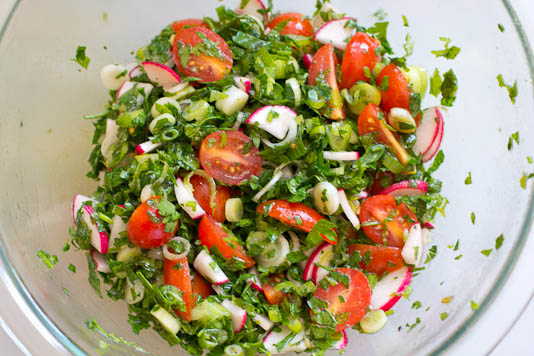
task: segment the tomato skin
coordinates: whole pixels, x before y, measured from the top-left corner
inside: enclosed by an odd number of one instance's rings
[[[234,256],[243,260],[248,268],[254,265],[255,261],[246,254],[243,248],[237,239],[233,239],[214,218],[209,215],[204,215],[202,218],[198,227],[199,240],[201,244],[211,249],[214,245],[225,258],[230,259]]]
[[[342,89],[349,89],[359,81],[369,82],[369,78],[366,76],[364,67],[367,67],[371,73],[379,59],[375,51],[380,45],[379,41],[366,34],[358,31],[351,39],[347,46],[341,65],[341,81],[340,85]]]
[[[382,69],[378,77],[377,83],[380,87],[385,76],[388,76],[388,91],[381,91],[381,102],[380,104],[384,111],[388,113],[393,108],[403,108],[410,111],[410,92],[407,79],[399,68],[394,64],[389,64]]]
[[[270,278],[263,286],[264,294],[269,303],[275,305],[280,305],[284,299],[288,297],[288,294],[284,292],[275,289],[275,286],[282,281],[280,275],[275,275]]]
[[[181,290],[183,293],[182,297],[186,307],[186,312],[175,311],[176,314],[183,319],[189,322],[191,321],[191,311],[196,304],[193,295],[190,271],[187,257],[177,260],[172,260],[164,259],[164,285],[172,285]],[[178,264],[182,265],[179,269],[173,268]]]
[[[368,252],[370,253],[371,260],[367,266],[362,259],[360,266],[362,270],[374,273],[380,278],[385,273],[390,273],[396,271],[404,266],[403,258],[401,254],[401,249],[395,247],[383,246],[377,246],[358,244],[353,244],[348,246],[348,253],[352,255],[355,251],[359,251],[361,258]]]
[[[268,23],[267,28],[272,30],[279,24],[285,21],[289,20],[282,31],[279,33],[282,35],[298,35],[303,36],[310,37],[314,35],[314,31],[310,21],[303,16],[302,14],[293,12],[294,13],[284,13],[277,16]]]
[[[309,69],[308,84],[313,86],[316,85],[316,78],[321,73],[323,74],[327,83],[332,89],[332,95],[328,105],[329,109],[327,115],[330,119],[339,120],[345,118],[345,113],[343,109],[343,102],[340,95],[337,79],[337,74],[338,60],[335,54],[333,45],[329,44],[324,44],[317,52],[314,56]]]
[[[300,202],[289,202],[280,198],[279,200],[273,200],[262,203],[257,208],[257,213],[264,214],[264,206],[271,205],[268,215],[269,216],[278,220],[285,224],[299,229],[303,231],[310,232],[318,221],[325,218],[313,209]],[[335,241],[331,241],[323,237],[324,241],[337,246],[337,236]],[[298,222],[294,219],[300,217],[302,224],[296,223]]]
[[[364,273],[355,269],[349,268],[340,268],[335,271],[349,276],[350,280],[349,285],[349,289],[340,283],[333,286],[329,286],[326,290],[318,286],[314,294],[315,297],[329,303],[328,310],[335,316],[341,314],[348,314],[348,318],[336,326],[336,331],[340,332],[357,324],[367,313],[367,308],[371,302],[371,289],[368,280]],[[342,301],[338,296],[342,296],[345,301]]]
[[[166,243],[169,239],[173,237],[178,225],[174,232],[165,232],[165,225],[163,222],[155,223],[150,220],[149,214],[160,219],[161,217],[158,211],[157,207],[150,206],[150,204],[158,204],[161,200],[161,196],[154,196],[138,206],[128,221],[127,226],[127,233],[128,237],[133,244],[142,248],[149,249],[159,247]]]
[[[262,166],[262,159],[257,148],[253,144],[245,154],[242,149],[251,141],[249,137],[240,131],[216,131],[205,137],[201,144],[199,155],[200,162],[205,171],[211,176],[228,185],[237,185],[254,175],[259,176]]]
[[[209,296],[214,294],[214,292],[212,288],[210,283],[209,283],[197,272],[195,272],[192,276],[192,293],[195,299],[196,300],[198,296],[205,298]]]
[[[210,29],[209,25],[206,23],[201,19],[191,18],[193,19],[187,19],[176,21],[171,24],[172,29],[177,33],[185,28],[200,26],[205,28]]]
[[[366,107],[360,114],[358,118],[358,132],[360,136],[374,132],[378,132],[377,142],[385,144],[389,146],[397,157],[401,164],[406,165],[409,159],[409,153],[400,144],[396,135],[391,132],[386,126],[383,121],[379,119],[379,115],[385,119],[383,111],[374,103],[369,103]]]
[[[394,197],[386,195],[376,195],[370,197],[363,201],[360,208],[360,219],[362,224],[362,228],[366,235],[378,244],[383,244],[389,246],[402,248],[404,245],[404,232],[409,230],[411,226],[418,222],[417,218],[408,206],[404,203],[397,205]],[[385,223],[387,229],[384,238],[382,234],[383,230],[382,224],[383,220],[389,216],[392,220]],[[371,225],[365,226],[364,223],[378,222],[381,224],[375,225]],[[409,216],[410,220],[405,218]]]
[[[180,72],[187,76],[198,77],[202,83],[222,80],[231,70],[233,66],[233,55],[228,45],[223,38],[209,29],[201,26],[183,28],[183,29],[176,33],[172,48],[173,58],[176,65]],[[199,33],[203,35],[210,41],[216,43],[221,58],[202,53],[198,55],[189,52],[188,58],[184,58],[187,62],[182,66],[179,48],[188,48],[191,50],[196,46],[202,43],[202,39],[199,35]]]
[[[369,193],[371,195],[377,195],[390,185],[394,183],[394,181],[395,175],[391,172],[388,171],[384,172],[379,172],[379,173],[375,175],[373,183],[370,188]]]
[[[215,196],[215,207],[213,210],[210,204],[210,198],[211,194],[209,185],[204,178],[198,175],[193,175],[190,180],[194,190],[193,195],[200,205],[207,213],[211,215],[219,222],[223,223],[225,220],[225,206],[226,202],[230,197],[230,189],[226,186],[217,185]]]

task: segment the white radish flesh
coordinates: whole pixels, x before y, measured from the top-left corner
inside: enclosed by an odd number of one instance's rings
[[[255,268],[257,267],[253,267],[248,270],[248,273],[254,275],[251,277],[247,278],[246,283],[250,283],[251,287],[255,289],[260,292],[263,292],[263,288],[261,283],[260,280],[258,270]]]
[[[303,274],[303,280],[306,281],[311,280],[313,275],[314,267],[315,269],[315,264],[320,258],[321,251],[326,248],[329,244],[325,242],[326,243],[324,243],[320,245],[315,249],[313,251],[306,263]],[[311,249],[305,252],[305,253],[310,251]]]
[[[268,318],[263,315],[259,314],[257,314],[253,317],[253,321],[263,329],[266,331],[271,330],[274,325],[274,323]]]
[[[131,79],[138,76],[142,75],[143,73],[140,66],[136,63],[132,63],[128,65],[127,64],[127,69],[129,69],[128,76]]]
[[[169,88],[181,83],[182,82],[180,76],[173,70],[167,66],[159,63],[148,61],[144,61],[141,65],[145,71],[151,82],[156,84],[164,88]]]
[[[264,4],[263,4],[261,0],[249,0],[243,8],[239,6],[235,11],[239,14],[243,15],[247,15],[257,19],[261,22],[269,20],[268,19],[268,15],[266,14],[264,15],[257,11],[260,10],[264,10],[266,9]]]
[[[387,322],[387,317],[384,311],[379,309],[380,310],[375,310],[368,312],[366,316],[360,321],[360,326],[363,332],[368,334],[372,334],[378,332],[384,327]]]
[[[410,180],[408,181],[402,181],[394,184],[386,188],[380,193],[381,195],[402,196],[410,196],[423,195],[428,192],[428,185],[426,182],[418,180]]]
[[[262,142],[267,146],[272,148],[276,147],[283,146],[293,141],[294,141],[297,136],[298,132],[298,125],[296,120],[291,120],[289,124],[289,128],[286,137],[281,141],[275,144],[274,144],[265,138],[262,138]]]
[[[140,144],[135,148],[135,152],[140,155],[142,154],[149,153],[155,150],[159,147],[160,147],[162,143],[156,143],[149,141],[147,141]]]
[[[320,15],[323,13],[331,13],[337,17],[338,17],[342,15],[341,11],[336,8],[332,6],[330,2],[324,2],[317,15],[313,18],[311,22],[314,29],[318,29],[319,28],[325,24],[325,22],[322,16]]]
[[[435,139],[432,144],[428,151],[423,154],[422,157],[423,162],[427,162],[431,160],[436,154],[439,150],[439,148],[443,139],[444,131],[444,120],[440,120],[439,125],[438,132]]]
[[[278,266],[282,264],[286,259],[290,251],[289,248],[289,244],[286,238],[283,235],[278,237],[275,241],[266,245],[261,255],[256,258],[258,265],[262,267],[267,268]]]
[[[371,306],[374,310],[379,309],[387,311],[395,305],[401,297],[403,292],[410,284],[412,273],[411,269],[407,267],[404,267],[400,269],[384,276],[381,280],[377,282],[372,292],[371,302]]]
[[[151,110],[151,114],[153,118],[156,118],[161,115],[165,113],[166,112],[161,112],[158,110],[158,106],[162,106],[167,107],[170,111],[170,107],[174,108],[178,113],[182,113],[182,110],[180,105],[175,99],[167,97],[164,97],[160,98],[152,105]]]
[[[119,126],[117,125],[115,120],[107,119],[106,120],[106,129],[105,133],[104,138],[101,145],[101,153],[105,158],[109,149],[114,143],[118,141],[118,137],[117,135],[119,130]]]
[[[221,98],[216,101],[215,106],[217,109],[226,115],[230,116],[239,111],[246,105],[249,96],[246,92],[234,86],[231,86],[222,93]]]
[[[251,125],[257,124],[261,128],[280,140],[284,139],[288,134],[291,122],[294,122],[297,116],[296,112],[288,107],[279,105],[270,106],[270,105],[256,110],[251,114],[245,122]]]
[[[198,202],[195,198],[192,192],[183,182],[181,178],[177,178],[174,188],[176,198],[179,204],[186,212],[192,219],[198,219],[205,215],[205,212]]]
[[[129,81],[125,81],[122,86],[118,90],[116,96],[117,102],[120,98],[122,96],[131,90],[137,89],[141,91],[142,89],[146,97],[148,97],[153,89],[153,85],[146,83],[142,83]],[[144,96],[139,93],[136,99],[137,101],[137,105],[141,105],[144,101]]]
[[[323,151],[323,156],[325,160],[346,161],[354,161],[359,159],[359,153],[356,151]]]
[[[176,318],[159,305],[157,305],[150,311],[151,315],[155,317],[159,322],[165,330],[172,334],[177,334],[180,329],[180,325]]]
[[[152,184],[148,184],[144,186],[140,194],[140,198],[141,202],[144,202],[151,198],[155,196],[155,194],[152,188]]]
[[[125,66],[116,64],[108,64],[101,69],[100,73],[100,77],[103,84],[107,89],[112,90],[118,90],[123,84],[127,79],[127,70]]]
[[[212,284],[219,285],[223,284],[229,281],[228,277],[224,273],[213,259],[204,249],[196,257],[193,264],[196,271],[197,271]]]
[[[342,335],[341,339],[334,344],[332,348],[333,349],[338,350],[342,350],[346,348],[348,344],[348,337],[345,330],[343,332],[342,330]]]
[[[413,265],[414,267],[418,267],[422,259],[424,246],[423,235],[421,227],[419,223],[412,225],[409,231],[408,236],[403,247],[401,252],[404,262],[409,265]]]
[[[249,94],[252,85],[251,80],[247,77],[240,76],[236,76],[235,78],[234,76],[234,83],[236,87],[242,90],[247,94]]]
[[[339,208],[340,202],[338,194],[337,189],[333,184],[329,182],[324,181],[316,184],[313,189],[312,193],[314,205],[320,212],[327,215],[331,215],[335,213]]]
[[[416,137],[416,141],[413,147],[414,154],[422,154],[423,158],[425,162],[432,158],[427,156],[435,154],[440,145],[443,134],[443,110],[439,107],[432,107],[423,111],[421,122],[415,133]]]
[[[156,129],[157,126],[159,122],[164,120],[168,123],[172,125],[176,124],[176,120],[174,116],[168,113],[164,113],[164,114],[158,116],[153,120],[150,122],[149,127],[149,131],[153,134],[155,133]]]
[[[232,316],[232,321],[233,331],[236,333],[240,332],[243,328],[246,322],[247,317],[247,313],[245,309],[241,308],[231,301],[226,299],[221,303],[224,308],[228,310]]]
[[[145,293],[145,289],[142,283],[139,279],[137,279],[132,283],[127,277],[127,280],[125,294],[127,304],[135,304],[143,300]]]
[[[126,231],[127,227],[126,225],[120,216],[116,215],[112,217],[112,225],[109,237],[109,246],[114,248],[114,244],[117,239],[120,238],[120,233]]]
[[[85,205],[83,208],[83,212],[82,214],[84,221],[91,232],[91,243],[94,248],[99,252],[105,255],[108,251],[109,241],[108,235],[106,231],[100,231],[95,217],[96,213],[93,208],[89,205]]]
[[[111,270],[109,265],[104,255],[100,254],[99,252],[95,250],[91,250],[90,254],[96,266],[95,270],[102,273],[111,273]]]
[[[340,200],[340,204],[345,215],[349,221],[350,221],[354,228],[359,229],[360,227],[360,222],[353,208],[347,198],[345,193],[343,189],[339,189],[341,190],[338,190],[338,195]]]
[[[314,268],[312,274],[312,279],[315,284],[317,284],[324,278],[329,274],[329,271],[320,266],[330,267],[331,262],[334,260],[334,250],[333,245],[327,243],[322,245],[323,246],[321,250],[314,260]]]
[[[72,216],[75,227],[76,225],[76,219],[78,212],[82,207],[83,203],[87,202],[88,201],[92,201],[92,199],[86,196],[80,194],[76,194],[73,199],[72,208]]]
[[[276,345],[282,341],[292,333],[290,329],[286,326],[282,326],[280,331],[271,331],[264,337],[263,342],[266,349],[272,354],[282,354],[292,352],[301,352],[305,351],[308,347],[308,342],[305,337],[304,330],[295,335],[290,342],[288,342],[279,352]]]
[[[314,38],[317,41],[324,44],[332,44],[334,47],[343,51],[345,50],[349,41],[356,32],[356,29],[351,27],[347,26],[348,20],[356,21],[355,19],[348,17],[344,17],[344,18],[332,20],[326,23],[319,28],[316,32]]]

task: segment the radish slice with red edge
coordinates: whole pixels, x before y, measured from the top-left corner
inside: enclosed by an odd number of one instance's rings
[[[348,344],[348,337],[345,330],[344,330],[340,333],[342,333],[342,336],[340,340],[335,342],[331,349],[338,350],[342,350],[346,348]]]
[[[240,332],[243,328],[246,322],[247,316],[247,311],[237,305],[231,301],[226,299],[220,304],[231,313],[232,317],[232,324],[234,333]]]
[[[204,210],[195,198],[191,189],[185,185],[181,178],[177,178],[174,188],[176,198],[179,204],[189,216],[193,219],[198,219],[205,215],[205,211]]]
[[[249,0],[243,8],[242,9],[239,5],[235,12],[241,15],[247,15],[255,18],[261,21],[265,21],[266,23],[268,20],[268,16],[266,12],[264,16],[257,10],[265,10],[266,8],[262,1],[260,0]]]
[[[422,155],[422,158],[423,162],[427,162],[431,160],[436,154],[439,150],[443,138],[444,130],[444,120],[440,120],[439,125],[439,129],[437,135],[437,136],[429,150]]]
[[[77,226],[76,219],[78,211],[81,209],[83,204],[88,201],[92,201],[92,199],[86,196],[80,194],[76,194],[73,199],[72,206],[72,215],[73,221],[75,226]]]
[[[107,152],[111,146],[112,145],[116,142],[118,141],[118,136],[119,126],[117,125],[115,120],[107,119],[106,120],[106,129],[105,133],[104,138],[101,145],[101,152],[104,157],[106,156]]]
[[[119,98],[129,91],[135,88],[142,89],[143,89],[146,96],[148,97],[153,89],[153,85],[148,83],[144,83],[129,81],[125,81],[121,87],[119,89],[116,94],[116,99],[118,102]],[[137,98],[137,105],[141,105],[144,100],[144,98],[140,93]]]
[[[329,21],[323,25],[317,30],[313,39],[323,44],[332,44],[336,48],[345,51],[349,41],[353,36],[356,33],[356,29],[346,25],[351,20],[356,22],[356,19],[349,17],[343,17],[345,18],[336,19]]]
[[[120,233],[125,231],[127,230],[127,226],[124,222],[120,216],[116,215],[112,217],[112,225],[109,237],[109,247],[113,247],[115,242],[119,237],[120,239]]]
[[[323,156],[325,160],[344,161],[354,161],[359,159],[359,152],[355,151],[323,151]]]
[[[91,244],[96,250],[102,254],[106,254],[108,251],[109,242],[108,235],[106,231],[100,231],[97,222],[97,215],[94,209],[89,205],[85,205],[83,208],[83,212],[82,216],[87,226],[91,232]]]
[[[235,86],[242,90],[246,93],[249,94],[252,85],[251,80],[247,77],[241,76],[237,76],[235,77],[234,78],[234,82]]]
[[[333,15],[334,18],[338,18],[342,16],[344,16],[343,15],[340,10],[332,6],[330,2],[325,1],[322,5],[318,12],[316,16],[315,15],[311,21],[311,22],[314,29],[318,29],[326,23],[322,16],[322,14]]]
[[[414,267],[418,267],[421,261],[423,254],[424,243],[422,230],[420,224],[416,223],[409,229],[408,236],[402,249],[401,254],[405,263],[409,265],[413,265]]]
[[[141,63],[141,65],[146,73],[151,82],[156,84],[166,89],[181,83],[182,81],[179,75],[173,70],[167,66],[162,64],[150,61],[146,61]]]
[[[248,270],[248,273],[253,275],[253,277],[251,277],[247,278],[246,283],[250,283],[251,287],[255,289],[260,292],[263,292],[263,288],[259,278],[259,274],[257,269],[255,268],[257,267],[253,267]]]
[[[97,251],[95,250],[91,250],[90,254],[96,266],[95,270],[98,272],[105,273],[111,273],[111,270],[109,265],[105,257]]]
[[[310,67],[313,59],[313,55],[311,54],[304,54],[302,59],[305,67],[308,71]]]
[[[340,203],[341,206],[344,213],[347,218],[351,223],[355,229],[359,229],[360,227],[360,223],[359,219],[356,215],[349,201],[348,200],[346,195],[343,189],[339,189],[338,192]]]
[[[228,278],[218,265],[208,253],[203,249],[196,257],[193,264],[194,268],[205,278],[211,283],[216,285],[220,285],[228,282],[230,280]]]
[[[443,110],[439,107],[431,107],[423,111],[421,122],[419,126],[415,131],[416,139],[413,149],[415,154],[422,154],[423,162],[430,160],[439,148],[443,135],[443,125],[444,119]]]
[[[245,122],[250,125],[257,124],[262,129],[266,131],[278,139],[282,140],[287,136],[291,122],[294,122],[297,115],[295,111],[288,107],[279,105],[268,105],[258,109],[251,114]]]
[[[316,285],[324,278],[329,274],[329,271],[320,266],[330,267],[331,262],[334,258],[334,250],[333,245],[326,243],[321,245],[321,249],[314,259],[313,263],[314,265],[312,273],[312,280]]]
[[[428,192],[428,185],[426,182],[418,180],[408,180],[395,183],[390,186],[386,188],[380,193],[381,195],[400,196],[412,196],[423,195]]]
[[[328,251],[327,247],[332,245],[324,241],[324,243],[318,246],[311,255],[306,264],[305,269],[304,267],[303,280],[305,281],[312,280],[315,267],[315,263],[317,263],[321,260],[322,254],[324,254]]]
[[[301,352],[305,351],[308,347],[308,343],[305,337],[304,331],[302,331],[297,334],[279,351],[276,345],[283,341],[287,337],[293,332],[286,326],[282,326],[280,331],[276,331],[272,330],[263,338],[263,343],[266,349],[272,354],[280,354],[292,352]]]
[[[142,75],[143,73],[141,69],[140,65],[137,65],[131,69],[128,73],[128,77],[131,79],[138,76]]]
[[[434,229],[435,227],[432,223],[428,222],[425,222],[424,225],[425,228],[428,229]]]
[[[253,317],[253,321],[259,326],[266,331],[268,331],[274,327],[274,323],[268,318],[263,315],[259,314],[257,314]]]
[[[152,152],[162,145],[162,143],[156,143],[149,141],[147,141],[140,144],[139,143],[135,149],[135,152],[139,155]]]
[[[404,267],[386,275],[380,280],[376,284],[372,292],[371,303],[371,307],[374,309],[380,309],[384,311],[390,310],[398,301],[401,297],[404,291],[410,283],[412,276],[412,268]]]
[[[221,285],[212,284],[211,286],[214,291],[219,295],[226,295],[225,291],[224,290]]]

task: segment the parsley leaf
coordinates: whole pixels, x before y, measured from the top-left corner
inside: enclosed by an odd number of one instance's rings
[[[467,177],[466,177],[464,181],[465,185],[471,185],[472,183],[472,179],[471,172],[469,172]]]
[[[430,94],[436,97],[438,97],[441,92],[441,88],[443,81],[438,69],[436,68],[431,78],[430,79]]]
[[[88,69],[88,66],[90,62],[91,61],[89,57],[87,57],[85,52],[87,47],[83,46],[78,46],[76,50],[76,54],[74,59],[73,57],[71,60],[77,63],[82,67],[85,69]]]
[[[532,178],[534,178],[534,173],[529,174],[523,173],[523,174],[520,180],[520,185],[522,189],[526,189],[527,181]]]
[[[500,236],[496,238],[495,245],[495,250],[501,249],[499,248],[502,246],[504,239],[504,237],[502,233]]]
[[[474,301],[472,299],[470,304],[471,306],[471,310],[474,311],[478,309],[479,309],[479,305]]]
[[[319,244],[324,238],[329,241],[336,241],[337,236],[335,231],[336,225],[333,223],[325,219],[321,219],[316,223],[311,231],[306,238],[306,245],[312,247],[310,246],[315,246]]]
[[[405,27],[409,27],[409,24],[406,16],[404,15],[402,15],[403,23],[403,24]]]
[[[471,212],[470,217],[472,223],[474,226],[476,219],[476,217],[474,212]]]
[[[440,314],[440,317],[442,321],[446,320],[448,317],[449,316],[447,312],[444,312]]]
[[[503,25],[499,23],[498,26],[498,30],[499,28],[500,32],[504,32],[505,29]]]
[[[37,251],[37,255],[41,260],[49,269],[53,269],[57,263],[59,258],[55,255],[51,255],[47,252],[42,250]]]
[[[452,106],[456,98],[456,93],[458,89],[457,84],[457,78],[452,69],[443,75],[443,82],[441,86],[441,93],[442,95],[441,104],[445,106]]]
[[[513,143],[515,140],[516,144],[517,144],[521,143],[519,141],[519,132],[514,132],[509,138],[507,146],[508,151],[510,151],[513,147]]]
[[[500,74],[496,77],[499,85],[499,87],[503,88],[503,87],[507,89],[509,97],[512,103],[515,104],[516,98],[518,94],[517,81],[518,80],[515,80],[513,85],[506,84],[504,81],[502,74]]]
[[[482,250],[481,253],[487,257],[490,255],[493,250],[494,249],[484,249],[486,250]]]
[[[437,252],[438,248],[437,245],[433,245],[429,250],[424,263],[425,264],[429,263],[432,260],[436,257]]]
[[[380,21],[384,21],[387,18],[388,14],[384,9],[379,9],[372,15]]]
[[[447,59],[455,59],[456,57],[460,52],[461,51],[459,47],[455,46],[449,47],[449,45],[451,41],[451,39],[446,37],[440,37],[440,41],[444,42],[445,48],[442,50],[435,50],[430,52],[435,55],[437,57],[443,57]]]

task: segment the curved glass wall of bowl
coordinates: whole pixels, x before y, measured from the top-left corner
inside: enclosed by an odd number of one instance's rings
[[[212,9],[222,4],[215,0],[181,6],[176,1],[162,0],[147,13],[146,2],[138,0],[128,2],[51,0],[46,2],[21,1],[0,41],[0,132],[4,133],[0,146],[0,234],[3,269],[2,278],[16,301],[12,304],[31,323],[47,329],[52,343],[50,347],[78,354],[95,354],[102,347],[101,336],[85,328],[84,321],[95,318],[104,329],[135,343],[154,354],[167,355],[178,353],[151,331],[134,336],[127,321],[127,305],[97,297],[88,284],[85,256],[76,252],[62,253],[70,220],[70,202],[74,193],[90,194],[95,186],[85,176],[92,132],[91,123],[80,118],[85,114],[98,112],[104,105],[107,93],[100,85],[99,70],[104,64],[131,61],[130,52],[143,45],[166,24],[176,19],[216,14]],[[447,121],[443,149],[447,157],[438,174],[444,182],[444,193],[450,200],[446,218],[438,219],[430,246],[437,245],[438,255],[413,282],[411,300],[398,303],[385,329],[376,335],[360,335],[351,331],[347,354],[384,355],[421,355],[445,353],[485,311],[504,282],[525,241],[532,222],[532,184],[525,190],[518,184],[523,172],[533,171],[525,157],[534,153],[534,143],[525,138],[534,136],[534,121],[530,118],[534,105],[531,70],[522,41],[503,1],[472,0],[467,7],[464,1],[361,1],[337,0],[336,6],[357,17],[364,27],[374,21],[372,14],[381,7],[389,14],[391,44],[401,52],[406,33],[410,32],[416,43],[410,62],[424,66],[431,72],[437,67],[443,73],[452,67],[459,78],[458,100]],[[455,61],[436,59],[429,51],[442,48],[439,36],[449,36],[462,51]],[[519,93],[516,105],[511,104],[505,90],[499,87],[495,77],[501,73],[507,82],[518,79]],[[299,0],[285,3],[274,1],[278,9],[311,13],[314,7],[309,1]],[[78,45],[86,46],[91,62],[88,70],[79,71],[72,58]],[[41,249],[59,256],[59,262],[51,272],[35,255]],[[521,143],[508,152],[507,147],[509,135],[520,131]],[[113,354],[142,354],[120,345],[111,345]],[[495,240],[502,232],[505,239],[501,249],[494,251]],[[2,309],[2,315],[7,322],[15,316]],[[424,102],[428,106],[438,103],[429,95]],[[470,309],[472,299],[481,306],[476,312]],[[473,184],[465,185],[464,180],[471,171]],[[79,271],[74,274],[66,268],[72,262]],[[443,297],[455,296],[449,304],[440,303]],[[424,306],[418,310],[410,308],[416,300]],[[489,258],[479,251],[494,248]],[[518,313],[522,307],[509,306],[511,313]],[[402,14],[409,20],[409,27],[403,27]],[[469,218],[472,211],[477,217],[474,225]],[[505,32],[498,31],[498,23],[504,24]],[[422,321],[410,331],[417,318]],[[20,334],[21,341],[27,344],[27,338]],[[458,251],[451,248],[459,240]],[[492,347],[481,345],[481,352]]]

